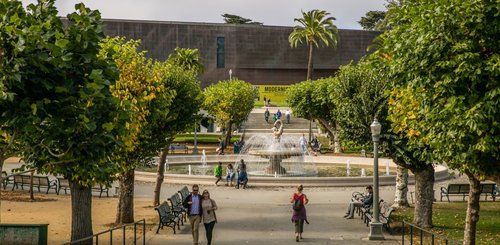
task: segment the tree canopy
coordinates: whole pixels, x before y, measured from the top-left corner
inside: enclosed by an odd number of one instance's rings
[[[449,0],[402,1],[403,5],[389,8],[390,20],[393,29],[382,36],[384,51],[390,63],[392,78],[398,83],[398,87],[391,92],[391,120],[397,132],[405,132],[413,144],[427,144],[431,146],[433,156],[439,160],[467,175],[471,186],[464,236],[464,244],[475,244],[476,223],[479,218],[479,180],[487,176],[498,176],[500,172],[500,124],[498,120],[500,116],[499,95],[500,56],[498,50],[500,46],[500,20],[498,16],[498,1],[469,1]]]
[[[180,48],[176,47],[174,53],[170,54],[167,60],[172,65],[184,68],[186,70],[190,70],[198,74],[203,73],[204,69],[204,66],[198,50],[199,49]]]
[[[358,22],[364,30],[368,30],[381,31],[385,30],[384,26],[382,25],[385,17],[386,12],[384,11],[368,11],[364,17],[361,17],[360,21],[358,21]]]
[[[337,47],[337,38],[338,32],[336,27],[333,23],[334,19],[327,11],[315,9],[307,12],[302,12],[302,18],[295,18],[294,21],[299,23],[300,25],[295,26],[288,38],[291,47],[297,47],[299,43],[306,42],[309,47],[307,75],[307,80],[312,79],[313,67],[313,47],[319,48],[320,43],[328,47]]]
[[[254,21],[250,19],[244,18],[240,16],[226,13],[224,14],[222,14],[222,16],[224,20],[225,23],[230,24],[252,24],[261,25],[264,23]]]

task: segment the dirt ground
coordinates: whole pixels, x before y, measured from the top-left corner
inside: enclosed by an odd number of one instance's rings
[[[71,225],[71,199],[70,195],[41,194],[37,192],[34,193],[35,201],[31,201],[29,197],[29,192],[25,191],[3,191],[2,189],[0,199],[0,223],[7,224],[49,224],[48,229],[48,244],[61,244],[70,241]],[[98,196],[94,196],[92,202],[92,216],[93,230],[94,234],[108,229],[115,226],[113,224],[115,218],[118,198],[110,197],[99,198]],[[135,207],[135,217],[146,218],[146,232],[156,228],[153,224],[157,223],[158,216],[152,205],[152,200],[149,198],[136,198],[134,203]],[[104,245],[109,238],[104,235],[99,239],[105,243],[99,242]],[[122,231],[116,231],[114,237],[120,235]],[[127,237],[133,236],[132,232],[127,231]],[[161,231],[164,233],[169,231]]]

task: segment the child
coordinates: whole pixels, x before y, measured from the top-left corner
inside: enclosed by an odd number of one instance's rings
[[[217,179],[215,183],[216,187],[218,183],[221,180],[222,176],[222,163],[219,161],[217,166],[214,169],[214,175]]]

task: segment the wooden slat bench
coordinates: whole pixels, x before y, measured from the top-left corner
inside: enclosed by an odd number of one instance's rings
[[[187,144],[178,143],[174,143],[169,145],[169,149],[171,153],[175,153],[175,150],[183,150],[186,155],[188,152],[188,148]]]
[[[454,195],[458,195],[463,197],[463,201],[465,201],[465,197],[469,195],[470,185],[467,183],[458,183],[460,184],[454,183],[456,184],[450,184],[449,183],[447,187],[441,187],[440,200],[441,202],[443,197],[447,198],[448,202],[450,202],[449,196]],[[483,183],[481,184],[480,185],[480,193],[485,195],[485,199],[486,201],[489,194],[492,198],[494,202],[496,198],[495,187],[496,183]]]
[[[46,176],[40,176],[34,175],[33,178],[33,187],[36,187],[38,190],[38,192],[42,192],[40,188],[45,188],[47,189],[46,193],[47,195],[50,189],[54,189],[57,195],[58,193],[57,184],[57,180],[51,180]],[[29,187],[31,180],[31,175],[17,174],[13,176],[13,185],[12,190],[16,189],[20,186],[22,190],[24,190],[24,186],[28,186]]]
[[[4,191],[7,187],[7,185],[13,185],[14,181],[13,176],[9,176],[6,171],[2,171],[1,173],[2,179],[2,184]]]
[[[173,211],[171,209],[167,202],[164,202],[161,204],[154,208],[158,212],[159,218],[159,224],[156,233],[158,233],[160,228],[163,229],[164,226],[171,227],[173,230],[174,234],[176,234],[176,231],[175,226],[177,225],[179,230],[180,228],[178,224],[179,222],[179,216],[175,215]]]

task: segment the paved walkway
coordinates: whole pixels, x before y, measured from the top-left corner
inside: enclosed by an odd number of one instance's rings
[[[222,186],[200,186],[201,190],[208,189],[220,208],[217,212],[218,222],[215,227],[214,232],[213,244],[253,244],[257,245],[268,244],[276,244],[281,245],[294,244],[294,227],[290,220],[291,216],[291,205],[289,199],[295,188],[255,188],[237,190],[233,188]],[[343,218],[347,206],[346,206],[352,191],[362,191],[363,188],[355,187],[347,188],[307,188],[303,191],[308,195],[310,202],[307,206],[308,216],[310,223],[304,227],[304,238],[300,243],[311,244],[399,244],[398,238],[385,233],[386,241],[373,241],[367,240],[369,230],[359,217],[349,220]],[[155,234],[156,228],[147,234],[147,244],[169,244],[184,245],[193,244],[188,221],[175,236],[170,231],[160,230],[159,234]],[[381,198],[392,201],[394,193],[394,187],[381,187]],[[200,225],[200,244],[207,244],[203,225]]]

